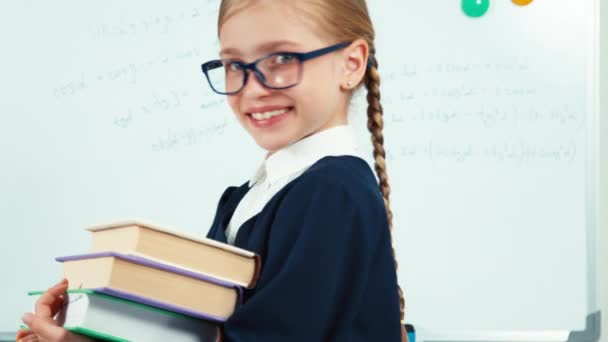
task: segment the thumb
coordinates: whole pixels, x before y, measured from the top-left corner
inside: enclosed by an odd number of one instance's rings
[[[31,313],[27,313],[22,316],[22,321],[30,327],[32,331],[44,341],[67,341],[68,335],[68,331],[58,326],[51,321],[47,318],[40,317]]]

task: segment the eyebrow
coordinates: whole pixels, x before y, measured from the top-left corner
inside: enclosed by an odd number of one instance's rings
[[[289,46],[298,47],[301,45],[293,41],[285,40],[280,40],[276,41],[272,41],[260,44],[256,47],[255,52],[260,53],[269,52],[278,48],[282,46]],[[226,48],[221,50],[219,54],[220,56],[227,55],[235,55],[237,56],[242,55],[241,51],[236,48]]]

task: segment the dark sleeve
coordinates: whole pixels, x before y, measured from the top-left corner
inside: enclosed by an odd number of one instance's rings
[[[380,194],[362,187],[355,188],[323,179],[313,179],[297,183],[283,199],[276,212],[269,236],[267,255],[258,285],[250,299],[234,313],[224,326],[226,340],[234,342],[257,341],[273,342],[296,341],[330,341],[334,342],[381,341],[385,342],[400,341],[399,309],[396,278],[384,205]]]

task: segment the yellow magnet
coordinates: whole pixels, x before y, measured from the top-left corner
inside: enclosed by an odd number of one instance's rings
[[[520,6],[524,6],[528,5],[534,1],[532,0],[512,0],[513,3]]]

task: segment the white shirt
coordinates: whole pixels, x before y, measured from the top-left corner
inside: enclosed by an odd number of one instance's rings
[[[353,129],[348,124],[327,129],[300,140],[266,157],[249,182],[250,189],[240,202],[235,210],[226,230],[228,244],[233,244],[239,229],[243,223],[260,212],[273,196],[287,184],[299,176],[319,160],[327,156],[340,156],[344,155],[359,156]]]

